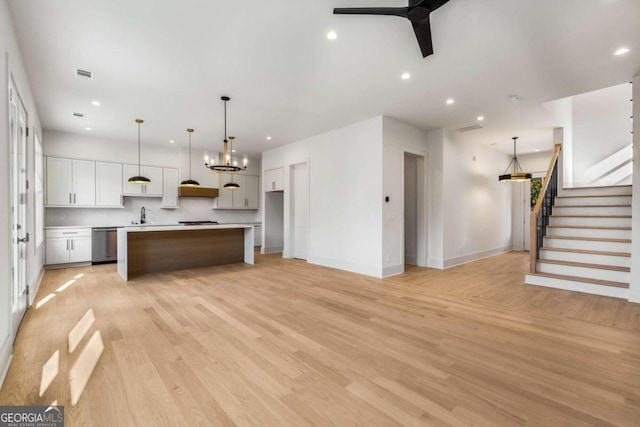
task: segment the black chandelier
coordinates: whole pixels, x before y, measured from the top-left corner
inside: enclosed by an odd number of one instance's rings
[[[224,103],[224,134],[223,157],[222,161],[218,160],[217,164],[210,164],[205,160],[205,166],[215,172],[220,174],[225,173],[232,176],[235,173],[246,170],[247,166],[246,163],[241,167],[231,163],[231,154],[233,151],[233,142],[235,137],[231,136],[227,136],[227,103],[231,98],[227,96],[222,96],[221,99]],[[237,183],[230,182],[230,183],[225,184],[224,188],[233,189],[240,188]]]
[[[499,182],[519,182],[530,181],[532,177],[532,173],[525,173],[519,163],[516,153],[516,142],[519,137],[513,137],[514,152],[513,157],[511,161],[503,174],[499,176]],[[507,172],[512,169],[510,173]]]

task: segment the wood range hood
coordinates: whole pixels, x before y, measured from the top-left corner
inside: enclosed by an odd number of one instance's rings
[[[178,197],[195,197],[214,198],[219,196],[219,188],[210,188],[195,186],[178,186]]]

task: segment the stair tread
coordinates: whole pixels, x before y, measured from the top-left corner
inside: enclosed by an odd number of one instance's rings
[[[549,216],[551,217],[562,218],[631,218],[631,215],[557,215],[553,214]]]
[[[558,225],[547,225],[547,228],[559,228],[582,229],[605,230],[630,230],[633,228],[629,227],[619,227],[597,226],[580,226]]]
[[[564,198],[568,199],[577,198],[591,198],[616,197],[632,197],[631,193],[627,195],[626,194],[618,195],[610,195],[604,194],[606,195],[587,195],[567,196],[556,196],[556,198]]]
[[[563,190],[572,190],[593,189],[614,188],[621,188],[632,187],[632,185],[628,184],[624,185],[604,186],[579,187],[574,187],[564,188],[563,186]]]
[[[633,205],[627,204],[610,204],[608,205],[554,205],[554,208],[607,208],[630,207]]]
[[[628,267],[613,266],[609,265],[597,264],[577,262],[565,261],[561,261],[546,259],[541,258],[536,261],[543,263],[561,265],[565,265],[575,267],[589,268],[596,269],[615,271],[626,272],[630,272],[630,268]]]
[[[629,288],[629,284],[620,282],[610,281],[588,278],[579,277],[575,276],[562,275],[547,273],[532,273],[529,275],[536,276],[545,277],[578,282],[594,284],[598,285],[615,287],[624,288]]]
[[[553,239],[576,240],[593,241],[606,242],[627,243],[631,243],[631,239],[614,239],[604,238],[584,237],[580,237],[558,236],[548,235],[543,237],[546,238]]]
[[[606,256],[611,256],[630,257],[631,255],[630,253],[622,252],[598,251],[588,250],[572,249],[558,248],[544,247],[544,246],[539,249],[542,250],[563,252],[568,252],[586,254],[590,254]]]

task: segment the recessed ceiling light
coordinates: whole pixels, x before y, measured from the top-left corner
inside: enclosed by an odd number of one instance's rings
[[[234,149],[233,148],[232,153],[235,153],[237,151]]]
[[[455,100],[451,98],[450,98],[446,100],[446,104],[450,105],[455,103]]]
[[[92,128],[88,127],[84,128],[88,131],[92,131]]]
[[[175,140],[171,140],[173,139],[169,140],[169,143],[173,144],[174,142],[175,144]]]
[[[266,138],[267,140],[271,140],[273,138],[271,136],[267,136]]]
[[[401,77],[403,80],[407,80],[411,78],[411,75],[408,73],[406,72],[402,74]]]
[[[333,40],[337,39],[338,36],[336,32],[334,31],[329,31],[326,36],[329,40]]]
[[[514,102],[519,102],[522,98],[518,95],[512,95],[508,97],[512,102],[516,103]]]
[[[102,104],[98,101],[92,101],[91,103],[92,105],[97,107],[101,105]]]
[[[536,152],[540,152],[540,149],[535,149]]]
[[[485,117],[483,116],[478,116],[477,119],[477,121],[484,121]]]
[[[623,55],[629,52],[630,50],[630,49],[626,47],[622,47],[618,49],[614,52],[614,55],[619,56]]]

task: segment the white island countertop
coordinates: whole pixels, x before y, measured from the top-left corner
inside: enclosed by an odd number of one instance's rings
[[[177,234],[183,243],[188,239],[188,245],[175,245],[168,248],[172,253],[167,253],[167,246],[163,253],[167,260],[184,259],[189,259],[189,254],[185,255],[184,251],[188,251],[193,241],[200,240],[199,244],[202,245],[202,236],[187,232],[202,230],[245,230],[238,237],[241,241],[233,240],[239,244],[238,250],[245,252],[237,252],[240,258],[224,262],[218,262],[214,259],[210,260],[211,264],[206,265],[218,265],[226,263],[239,262],[243,261],[248,264],[254,264],[254,226],[250,224],[219,224],[181,225],[137,225],[121,227],[117,231],[117,251],[118,255],[117,270],[119,274],[125,281],[129,279],[131,267],[136,268],[136,264],[129,265],[129,234],[149,233],[149,238],[153,239],[152,234],[166,232],[186,232]],[[146,259],[147,271],[158,269],[157,271],[171,271],[166,269],[162,259]],[[220,244],[227,244],[223,241],[222,243],[216,242],[217,235],[214,234],[211,239],[203,243],[208,248],[220,248]],[[194,258],[203,254],[201,250],[197,253],[192,254]],[[194,266],[180,266],[179,269],[190,268]],[[163,240],[166,236],[156,235]],[[167,233],[167,235],[176,235],[176,233]],[[224,258],[224,253],[219,257]]]

